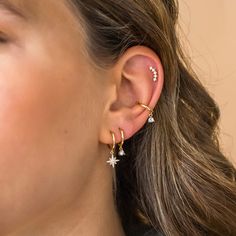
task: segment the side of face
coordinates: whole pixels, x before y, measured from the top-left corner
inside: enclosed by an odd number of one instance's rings
[[[49,0],[37,1],[28,1],[28,9],[24,8],[26,15],[28,10],[29,19],[25,22],[18,19],[4,10],[0,9],[0,30],[8,40],[0,45],[0,175],[1,192],[0,197],[0,230],[11,221],[18,223],[29,217],[62,201],[72,201],[75,195],[82,191],[83,185],[92,171],[95,152],[91,146],[97,144],[96,130],[98,126],[99,108],[95,105],[94,98],[98,99],[102,98],[99,87],[99,83],[95,84],[94,75],[91,70],[82,51],[82,42],[80,33],[76,27],[70,12],[61,1]],[[19,1],[12,1],[15,5]]]
[[[67,206],[78,206],[82,198],[87,200],[89,185],[96,193],[100,191],[100,198],[112,198],[112,172],[106,162],[110,151],[105,144],[112,143],[111,130],[115,133],[117,144],[121,141],[118,126],[125,131],[125,140],[131,137],[143,127],[148,118],[148,111],[137,105],[137,101],[141,101],[150,107],[155,107],[160,96],[164,82],[164,73],[160,58],[154,51],[147,47],[139,45],[129,48],[122,56],[117,63],[107,70],[98,70],[88,57],[85,48],[84,32],[65,0],[7,0],[21,9],[26,20],[14,16],[2,8],[0,0],[0,39],[3,35],[4,40],[0,40],[0,187],[0,235],[33,219],[51,212],[57,212]],[[153,75],[149,69],[150,65],[158,68],[158,79],[157,83],[152,80]]]

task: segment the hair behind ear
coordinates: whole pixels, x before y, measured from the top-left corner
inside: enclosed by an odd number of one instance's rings
[[[178,68],[180,73],[179,82],[179,97],[177,101],[177,114],[176,121],[170,110],[170,102],[163,96],[160,100],[154,114],[157,124],[156,126],[145,125],[138,133],[126,142],[124,147],[127,153],[127,158],[118,165],[118,189],[117,200],[124,225],[128,232],[130,225],[142,222],[156,229],[161,229],[167,235],[236,235],[235,219],[236,215],[236,187],[235,180],[236,172],[234,168],[219,150],[217,135],[217,123],[220,115],[218,106],[198,80],[193,78],[181,63]]]

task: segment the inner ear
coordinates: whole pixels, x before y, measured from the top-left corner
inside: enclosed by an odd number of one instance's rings
[[[116,90],[117,92],[117,100],[111,105],[110,110],[113,111],[119,110],[121,108],[132,108],[137,105],[137,101],[141,101],[148,104],[151,99],[155,84],[152,80],[153,75],[149,69],[150,65],[154,65],[154,61],[147,55],[141,55],[137,54],[133,55],[131,53],[130,57],[126,58],[123,62],[123,66],[120,70],[120,78],[117,78],[118,81]]]
[[[117,99],[111,106],[111,111],[115,111],[120,109],[122,107],[132,108],[134,106],[137,99],[137,95],[133,85],[131,81],[123,75],[122,74],[120,85],[118,89],[117,87]]]

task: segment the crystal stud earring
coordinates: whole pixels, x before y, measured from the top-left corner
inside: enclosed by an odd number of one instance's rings
[[[110,144],[109,146],[111,149],[110,153],[110,157],[108,161],[106,162],[108,163],[114,168],[117,163],[119,160],[118,158],[117,160],[115,153],[115,149],[116,145],[115,136],[114,132],[110,131],[111,132],[113,143],[111,148]]]
[[[148,123],[154,123],[155,121],[154,117],[153,116],[153,110],[148,106],[140,102],[137,102],[137,103],[149,111],[149,114]]]
[[[119,128],[121,135],[121,143],[117,144],[119,145],[119,149],[118,154],[120,156],[125,156],[126,154],[123,149],[124,139],[124,131],[120,128]]]
[[[154,67],[150,66],[149,68],[150,70],[153,74],[153,80],[154,82],[157,81],[158,76],[158,72],[157,71]]]

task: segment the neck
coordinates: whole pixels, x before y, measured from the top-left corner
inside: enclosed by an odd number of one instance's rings
[[[91,178],[80,192],[78,197],[69,203],[65,203],[55,204],[52,209],[50,209],[39,216],[35,217],[32,221],[20,229],[11,234],[6,235],[8,236],[42,236],[40,235],[49,236],[75,236],[73,235],[88,236],[100,235],[107,236],[124,236],[125,234],[121,225],[120,219],[116,209],[114,198],[112,192],[112,169],[106,165],[105,168],[96,168]]]

